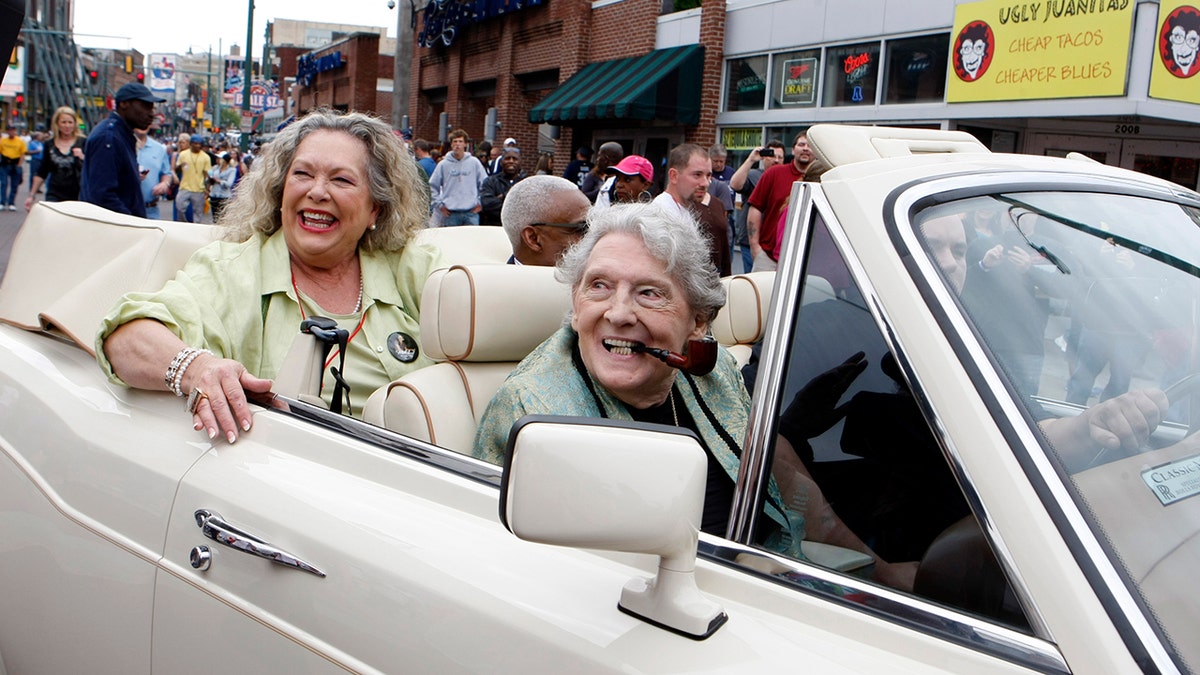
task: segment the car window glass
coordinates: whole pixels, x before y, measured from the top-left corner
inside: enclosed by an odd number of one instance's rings
[[[913,217],[926,252],[951,290],[1014,400],[1026,415],[1015,423],[1028,424],[1066,483],[1093,535],[1109,555],[1112,567],[1132,594],[1150,608],[1149,617],[1188,661],[1200,664],[1200,648],[1189,638],[1200,610],[1200,597],[1187,580],[1200,561],[1200,498],[1200,443],[1194,432],[1200,424],[1200,353],[1196,338],[1200,324],[1200,210],[1178,204],[1135,196],[1072,192],[1033,192],[988,195],[927,207]],[[961,260],[947,250],[946,236],[964,244]]]
[[[931,430],[909,389],[843,257],[820,216],[814,220],[801,298],[787,352],[774,453],[795,453],[840,521],[865,545],[887,563],[922,563],[913,584],[913,593],[1025,630],[1026,620],[980,530]],[[808,512],[805,519],[805,541],[848,546],[836,531],[828,531],[821,513]],[[838,567],[839,571],[871,580],[876,574],[875,565]],[[808,556],[814,563],[825,564],[821,556]],[[945,531],[958,534],[939,540]]]

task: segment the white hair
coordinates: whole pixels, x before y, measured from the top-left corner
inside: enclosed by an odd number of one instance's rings
[[[521,233],[525,227],[535,224],[546,223],[546,211],[565,195],[582,194],[575,183],[558,176],[546,175],[533,175],[521,180],[512,186],[504,200],[501,212],[501,222],[515,250],[521,239]]]

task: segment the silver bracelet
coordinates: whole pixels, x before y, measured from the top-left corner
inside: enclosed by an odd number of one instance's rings
[[[181,386],[183,377],[187,369],[196,358],[202,354],[212,354],[211,350],[185,347],[176,355],[167,371],[165,378],[168,387],[178,398],[184,395]]]
[[[184,347],[174,357],[166,371],[164,378],[164,384],[170,389],[172,389],[174,380],[179,367],[186,358],[195,350],[190,347]]]

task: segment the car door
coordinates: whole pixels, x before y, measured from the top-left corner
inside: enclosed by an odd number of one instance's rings
[[[131,673],[149,672],[154,581],[170,508],[181,477],[204,449],[183,436],[188,430],[182,408],[172,397],[167,407],[158,405],[165,397],[108,385],[92,357],[72,344],[5,325],[0,330],[0,591],[0,671],[60,673],[82,672]],[[169,408],[169,415],[144,415],[147,406]]]
[[[788,244],[777,280],[770,333],[764,343],[753,390],[753,426],[744,457],[743,481],[747,486],[732,535],[740,542],[754,546],[767,472],[751,470],[766,461],[791,418],[832,420],[793,444],[802,453],[809,470],[842,521],[888,562],[920,562],[913,589],[902,594],[906,601],[881,612],[891,593],[868,581],[874,570],[830,570],[851,592],[828,588],[827,599],[868,607],[883,618],[957,643],[961,626],[970,624],[975,649],[1044,670],[1088,669],[1088,664],[1134,664],[1065,546],[970,381],[904,267],[880,219],[847,233],[820,187],[798,184],[791,203],[801,205],[789,225]],[[864,364],[843,392],[813,398],[811,387],[849,361]],[[1008,652],[1005,643],[1020,634],[1036,660],[1027,662]],[[1080,649],[1103,635],[1103,651]],[[803,404],[802,390],[825,407]],[[853,213],[863,202],[846,203]]]

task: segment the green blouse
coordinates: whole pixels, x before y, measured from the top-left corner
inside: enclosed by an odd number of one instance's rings
[[[564,326],[527,356],[513,371],[490,402],[478,427],[473,452],[474,457],[499,465],[503,465],[505,448],[512,424],[525,415],[542,414],[597,417],[601,414],[588,386],[572,361],[572,351],[579,337],[571,327]],[[721,348],[716,368],[707,375],[694,378],[699,392],[721,426],[736,443],[744,442],[748,422],[750,399],[733,356]],[[677,372],[675,384],[696,424],[701,438],[730,477],[736,482],[741,461],[697,403],[695,393],[682,372]],[[772,478],[766,514],[780,527],[765,543],[771,548],[797,559],[803,559],[799,545],[804,536],[804,520],[801,514],[783,507],[778,488]],[[625,406],[587,374],[603,407],[603,416],[618,420],[632,420]]]
[[[300,327],[301,310],[292,281],[289,256],[282,229],[269,237],[257,235],[242,243],[215,242],[198,250],[179,273],[159,291],[127,293],[102,321],[96,339],[97,362],[115,384],[124,384],[115,374],[103,350],[103,341],[121,325],[139,318],[155,319],[168,327],[188,346],[210,349],[218,356],[239,361],[255,376],[274,379]],[[352,415],[361,416],[362,405],[374,390],[416,369],[433,364],[422,352],[412,362],[400,362],[388,347],[388,336],[400,331],[419,345],[420,298],[429,273],[445,265],[439,250],[434,247],[414,244],[394,253],[359,252],[363,281],[363,309],[355,315],[334,315],[324,312],[311,299],[304,298],[304,315],[318,313],[338,321],[339,325],[352,333],[362,320],[362,328],[349,343],[345,376],[351,390]],[[332,379],[327,372],[321,396],[329,403],[333,389]]]

